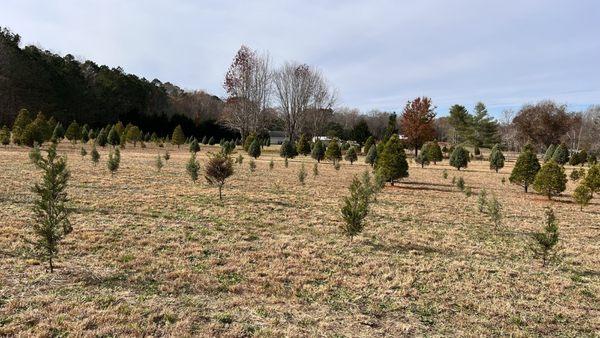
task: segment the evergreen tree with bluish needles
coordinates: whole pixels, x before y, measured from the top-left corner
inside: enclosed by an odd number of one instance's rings
[[[552,159],[555,151],[556,150],[556,146],[552,144],[547,148],[543,159],[545,163],[546,162]]]
[[[564,143],[561,143],[556,149],[553,154],[552,159],[557,163],[561,165],[563,165],[569,162],[569,151],[567,147]]]
[[[373,144],[369,149],[364,162],[371,165],[372,168],[374,166],[377,160],[377,150],[375,146]]]
[[[55,144],[50,146],[46,158],[41,158],[37,165],[43,172],[42,182],[35,184],[32,190],[39,197],[34,203],[34,221],[31,225],[33,233],[33,239],[27,239],[28,243],[32,244],[35,253],[39,258],[48,262],[48,268],[51,274],[54,270],[53,260],[58,256],[60,242],[73,230],[68,218],[70,212],[66,205],[69,200],[68,199],[66,190],[70,174],[67,168],[66,158],[62,157],[57,157]]]

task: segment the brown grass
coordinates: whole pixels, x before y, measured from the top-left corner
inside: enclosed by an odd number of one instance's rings
[[[26,231],[34,196],[28,189],[41,176],[28,160],[27,148],[0,148],[0,336],[99,335],[246,336],[517,335],[598,336],[600,332],[600,200],[596,197],[582,213],[571,200],[574,184],[570,181],[566,193],[552,201],[508,183],[509,167],[496,174],[489,170],[486,162],[472,162],[467,171],[452,170],[446,162],[423,169],[411,163],[410,178],[381,192],[364,232],[351,243],[340,232],[340,198],[345,195],[352,176],[366,169],[362,157],[357,165],[344,162],[339,173],[328,163],[320,164],[318,177],[313,179],[311,158],[292,159],[288,169],[272,148],[257,160],[257,172],[249,173],[248,155],[224,188],[224,201],[219,203],[217,189],[203,182],[192,184],[184,169],[189,155],[185,149],[169,148],[172,156],[159,174],[154,167],[158,147],[123,149],[121,167],[113,178],[106,169],[107,149],[101,149],[101,162],[95,168],[88,157],[84,160],[78,155],[79,147],[61,143],[60,152],[67,153],[72,176],[69,191],[74,210],[71,218],[75,231],[64,241],[55,274],[45,273],[43,264],[30,257],[20,236]],[[529,233],[542,227],[544,206],[554,207],[561,231],[562,261],[545,269],[531,256]],[[496,231],[491,220],[477,211],[476,194],[482,187],[497,195],[504,207],[503,225]],[[470,199],[451,185],[452,176],[462,176],[475,193]],[[306,162],[309,176],[304,187],[298,182],[297,173],[301,162]],[[203,146],[199,158],[203,166],[209,147]],[[268,163],[272,156],[275,169],[269,172]],[[442,179],[442,169],[448,169],[449,179]]]

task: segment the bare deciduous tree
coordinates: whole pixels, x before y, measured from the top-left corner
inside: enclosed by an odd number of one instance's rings
[[[256,51],[250,50],[247,46],[242,46],[237,53],[225,77],[224,86],[228,96],[222,116],[222,121],[229,127],[239,131],[243,139],[252,132],[258,132],[264,127],[266,119],[266,110],[270,101],[271,89],[271,73],[269,69],[270,58],[267,54],[259,55]]]
[[[298,132],[307,124],[307,116],[309,111],[313,110],[317,117],[315,118],[322,118],[319,114],[332,107],[335,101],[335,95],[331,90],[324,77],[318,70],[312,68],[305,64],[291,63],[287,62],[273,74],[273,79],[276,97],[289,139],[293,141],[298,136]]]

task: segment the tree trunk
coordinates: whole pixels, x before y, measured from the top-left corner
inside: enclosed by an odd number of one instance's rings
[[[528,191],[528,185],[525,185],[524,188],[526,194]]]
[[[49,261],[50,273],[53,273],[53,261],[51,256],[50,255]]]

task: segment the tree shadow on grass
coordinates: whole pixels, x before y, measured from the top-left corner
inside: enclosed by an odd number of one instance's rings
[[[392,185],[386,185],[386,189],[408,190],[425,191],[449,192],[456,192],[452,189],[446,189],[434,187],[426,186],[419,186],[399,185],[390,186]],[[452,186],[448,186],[446,187],[450,187]]]
[[[442,249],[434,247],[424,245],[416,243],[396,244],[386,244],[379,242],[375,242],[370,239],[367,239],[362,242],[366,245],[370,247],[375,251],[387,252],[392,253],[399,253],[404,252],[415,251],[419,252],[423,254],[439,254],[447,256],[455,256],[454,253],[446,249]]]

